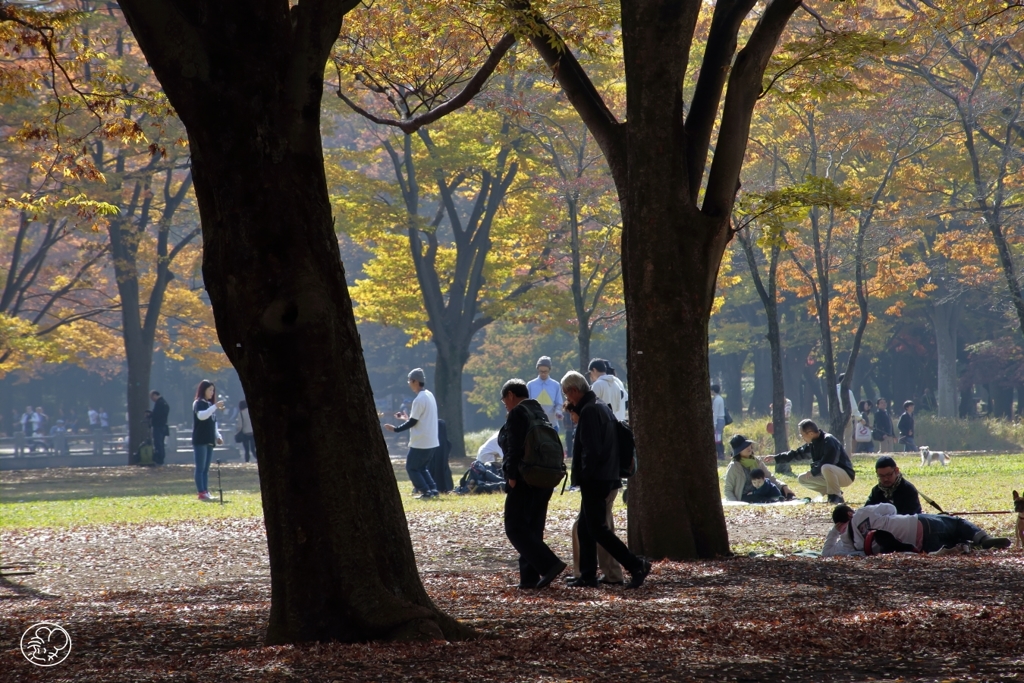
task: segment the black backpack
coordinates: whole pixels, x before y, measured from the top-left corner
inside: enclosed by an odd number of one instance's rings
[[[567,474],[562,443],[557,432],[551,425],[544,414],[528,411],[530,423],[525,440],[525,453],[519,468],[521,476],[531,487],[554,489]]]
[[[636,453],[634,435],[630,427],[624,422],[616,420],[616,430],[618,441],[619,471],[620,478],[630,478],[635,474],[638,468],[638,461]]]

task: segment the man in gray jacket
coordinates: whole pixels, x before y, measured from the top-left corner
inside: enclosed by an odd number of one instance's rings
[[[597,544],[602,547],[630,572],[631,578],[626,588],[639,588],[652,569],[649,560],[634,555],[609,527],[606,520],[606,500],[613,489],[620,485],[617,428],[617,420],[609,407],[595,395],[586,379],[579,372],[571,371],[562,378],[561,385],[571,411],[576,413],[579,417],[573,449],[573,480],[580,486],[581,500],[580,524],[578,528],[580,547],[580,576],[569,583],[572,587],[597,587]]]

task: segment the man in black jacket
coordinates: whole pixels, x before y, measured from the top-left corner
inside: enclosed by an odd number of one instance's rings
[[[153,390],[149,396],[154,403],[151,413],[151,425],[153,445],[153,462],[157,465],[163,465],[165,460],[165,439],[169,432],[168,426],[169,406],[168,402],[161,396],[160,392]]]
[[[634,555],[609,527],[606,517],[606,502],[612,490],[620,486],[617,428],[617,420],[609,407],[597,398],[586,379],[579,372],[569,371],[560,382],[570,410],[579,416],[573,447],[572,472],[573,483],[580,487],[581,509],[578,529],[580,552],[580,576],[567,585],[578,587],[597,587],[597,544],[601,546],[632,574],[626,588],[639,588],[652,569],[649,560]]]
[[[537,400],[530,399],[526,383],[520,379],[511,379],[504,384],[501,391],[501,399],[507,411],[506,422],[499,432],[498,443],[504,455],[502,468],[506,478],[506,498],[504,510],[505,533],[513,546],[519,553],[520,589],[545,588],[568,567],[561,561],[544,541],[547,507],[554,489],[531,487],[520,475],[520,465],[525,455],[526,438],[532,420],[541,418],[548,423],[544,409]]]
[[[899,442],[904,444],[904,452],[917,452],[917,447],[914,438],[915,434],[914,429],[914,402],[909,400],[903,403],[904,412],[900,417],[897,425],[900,435]]]
[[[811,459],[810,471],[800,475],[797,480],[804,486],[820,494],[827,495],[828,503],[839,504],[844,503],[841,489],[853,483],[855,475],[850,458],[844,447],[836,437],[820,430],[814,421],[806,419],[799,423],[799,430],[805,444],[794,450],[763,458],[767,464],[778,462],[782,463],[798,460]]]
[[[871,491],[865,505],[874,505],[882,503],[890,503],[895,506],[897,514],[910,515],[922,513],[922,508],[918,492],[915,486],[903,477],[894,459],[889,456],[881,456],[876,461],[875,467],[878,483]]]

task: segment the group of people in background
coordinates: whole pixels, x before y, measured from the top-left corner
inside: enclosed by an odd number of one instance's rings
[[[904,452],[916,451],[914,416],[915,405],[913,401],[908,400],[903,403],[903,413],[899,416],[895,429],[892,418],[889,413],[886,399],[880,397],[874,402],[867,399],[860,402],[857,407],[857,412],[851,417],[853,442],[853,450],[858,453],[891,452],[896,451],[896,444],[902,444]],[[878,448],[873,444],[878,441]]]

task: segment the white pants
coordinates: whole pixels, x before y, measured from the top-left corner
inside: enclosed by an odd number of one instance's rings
[[[841,489],[851,485],[853,481],[849,474],[843,469],[835,465],[827,464],[821,466],[821,475],[812,475],[809,471],[799,475],[798,480],[800,484],[820,494],[829,495],[841,495]]]
[[[597,547],[598,564],[606,580],[612,582],[623,582],[623,569],[620,563],[613,558],[599,543]],[[573,563],[573,575],[578,578],[581,574],[579,565],[580,561],[578,530],[579,520],[578,516],[572,527]],[[606,500],[606,521],[610,529],[614,531],[613,507],[616,499],[621,489],[617,488],[611,491]]]

